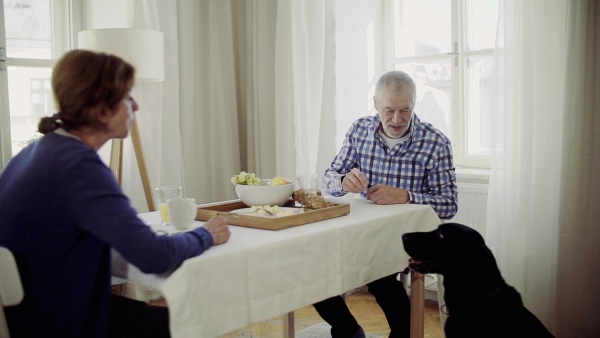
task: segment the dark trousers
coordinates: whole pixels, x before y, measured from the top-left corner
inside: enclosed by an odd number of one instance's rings
[[[133,338],[140,337],[157,338],[170,337],[169,326],[168,308],[149,305],[143,302],[115,295],[111,295],[110,332],[110,337],[116,338],[121,337]]]
[[[402,283],[396,279],[397,273],[367,284],[369,292],[373,295],[386,316],[391,331],[389,337],[391,338],[410,337],[410,302]],[[345,302],[341,296],[336,296],[314,304],[313,305],[318,313],[328,324],[332,326],[331,331],[332,338],[350,338],[361,328],[354,317],[350,312]]]

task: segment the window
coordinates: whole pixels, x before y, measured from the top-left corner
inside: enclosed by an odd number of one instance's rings
[[[69,11],[67,6],[72,5],[75,1],[59,0],[0,0],[2,10],[0,17],[0,102],[1,106],[0,129],[2,137],[0,141],[1,149],[0,169],[4,168],[10,157],[16,155],[31,139],[36,137],[37,126],[40,117],[52,115],[55,111],[50,82],[51,69],[57,58],[67,50],[71,26],[67,20]]]
[[[385,19],[392,21],[387,24],[389,36],[384,37],[387,41],[386,64],[391,68],[405,71],[414,78],[417,86],[417,101],[415,111],[419,118],[432,124],[449,137],[452,141],[456,167],[489,167],[490,142],[489,132],[491,97],[490,93],[492,62],[495,43],[498,6],[497,0],[389,0],[392,8],[390,16]]]

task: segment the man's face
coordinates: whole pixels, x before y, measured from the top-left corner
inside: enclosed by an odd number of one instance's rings
[[[412,93],[409,89],[404,87],[398,92],[394,90],[394,85],[388,84],[384,89],[383,94],[380,101],[374,100],[375,107],[377,110],[382,123],[384,134],[391,138],[399,138],[403,136],[407,133],[413,113],[414,106]]]

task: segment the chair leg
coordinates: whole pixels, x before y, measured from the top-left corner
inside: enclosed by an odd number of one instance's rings
[[[0,338],[5,338],[9,337],[9,333],[7,323],[5,317],[4,311],[4,307],[0,298]]]
[[[447,316],[445,312],[444,290],[443,281],[443,275],[438,274],[437,277],[437,287],[438,303],[440,315],[440,317],[442,332],[444,332],[445,323],[446,323]]]

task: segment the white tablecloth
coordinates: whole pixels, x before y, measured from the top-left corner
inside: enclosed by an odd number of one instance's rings
[[[160,289],[164,294],[169,306],[172,337],[215,337],[243,327],[250,323],[268,319],[294,310],[363,285],[381,277],[403,270],[408,264],[408,257],[403,249],[401,235],[406,232],[433,230],[441,222],[430,206],[409,204],[405,205],[376,205],[369,201],[356,199],[333,199],[337,202],[351,203],[350,215],[277,231],[261,230],[235,226],[231,226],[231,238],[227,243],[214,247],[197,257],[188,260],[170,276],[145,275],[130,264],[122,273],[130,280]],[[160,214],[154,213],[139,214],[146,222],[159,223]],[[195,222],[194,226],[200,226],[204,222]]]

